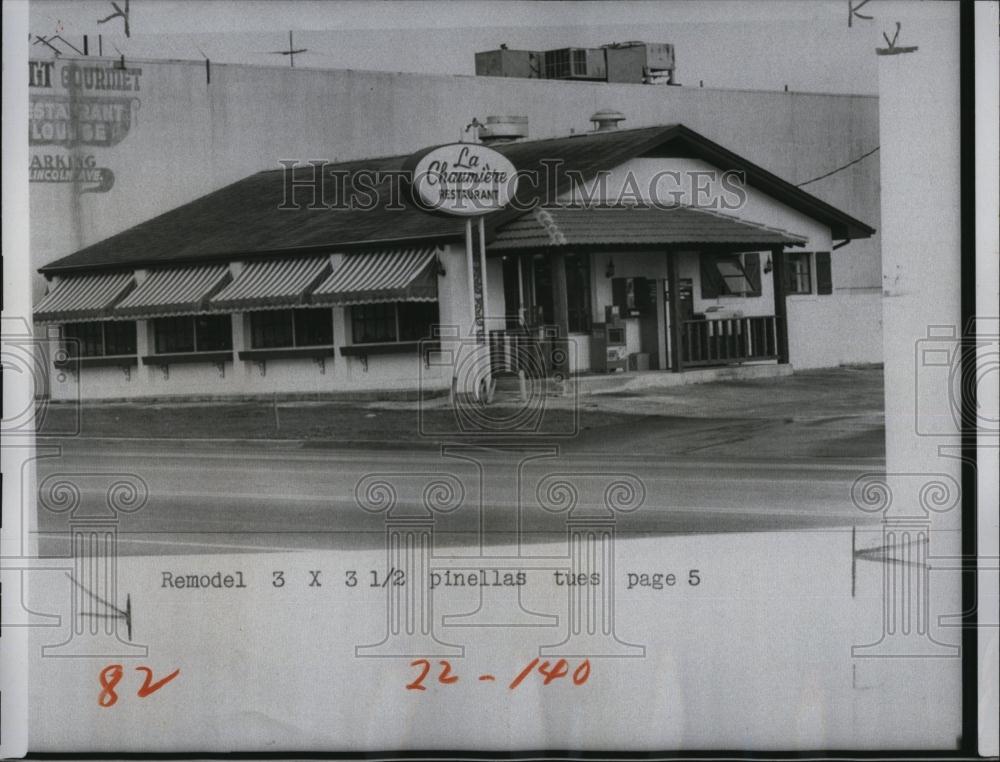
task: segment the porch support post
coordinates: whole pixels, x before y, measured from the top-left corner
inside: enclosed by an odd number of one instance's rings
[[[667,350],[668,343],[667,336],[667,323],[665,291],[666,280],[655,278],[656,289],[655,306],[657,337],[656,370],[666,370],[669,365]]]
[[[526,311],[524,282],[523,261],[523,255],[519,253],[516,256],[518,287],[518,302],[519,306],[518,311],[518,327],[520,328],[524,326],[526,322]]]
[[[679,300],[679,284],[677,272],[676,252],[670,251],[666,252],[667,264],[669,299],[668,305],[670,345],[669,349],[670,359],[670,368],[672,372],[679,372],[683,369],[682,365],[681,342],[681,318]]]
[[[569,377],[568,324],[568,301],[565,259],[565,255],[561,249],[551,249],[550,254],[550,261],[552,281],[553,311],[553,318],[558,329],[558,338],[553,350],[560,349],[564,351],[553,351],[553,356],[556,360],[553,364],[554,371],[565,378]]]
[[[775,322],[778,362],[784,364],[789,363],[788,340],[788,332],[785,287],[783,247],[776,247],[771,250],[772,258],[772,276],[775,310]]]

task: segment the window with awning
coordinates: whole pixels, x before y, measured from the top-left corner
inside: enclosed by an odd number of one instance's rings
[[[328,256],[259,261],[249,263],[237,277],[209,301],[212,309],[234,311],[246,311],[268,309],[282,309],[304,305],[311,290],[320,282],[328,277],[332,269]]]
[[[210,297],[228,282],[231,276],[227,264],[178,268],[151,271],[143,282],[114,308],[114,316],[142,318],[203,312]]]
[[[41,299],[34,311],[34,319],[39,322],[68,322],[106,318],[111,316],[113,306],[135,287],[135,280],[131,272],[118,272],[71,276],[67,276],[57,283],[47,295]]]
[[[344,306],[390,302],[429,302],[438,300],[437,278],[439,269],[437,249],[426,248],[352,254],[346,255],[340,266],[312,292],[311,303]]]
[[[702,298],[715,298],[719,296],[761,296],[760,255],[756,252],[747,252],[740,254],[722,254],[702,253],[700,257],[701,291]]]

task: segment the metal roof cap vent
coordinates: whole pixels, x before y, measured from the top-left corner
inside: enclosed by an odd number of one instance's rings
[[[618,129],[618,123],[626,120],[625,115],[618,111],[607,109],[603,109],[595,113],[590,117],[590,121],[594,124],[594,132],[606,132]]]
[[[507,115],[505,116],[487,116],[485,125],[479,126],[479,138],[482,143],[487,144],[509,143],[528,137],[528,116],[519,116]]]

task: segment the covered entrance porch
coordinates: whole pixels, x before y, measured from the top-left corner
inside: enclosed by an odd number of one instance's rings
[[[633,206],[539,209],[502,228],[489,248],[489,256],[500,259],[502,282],[504,325],[491,324],[490,339],[492,372],[562,377],[661,371],[676,373],[766,363],[789,363],[783,264],[785,247],[805,244],[800,236],[713,212],[682,207],[663,209]]]

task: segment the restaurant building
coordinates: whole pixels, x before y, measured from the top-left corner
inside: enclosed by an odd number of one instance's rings
[[[53,398],[198,398],[455,390],[463,347],[486,347],[490,373],[584,378],[604,373],[675,373],[752,364],[787,371],[800,352],[819,353],[827,337],[800,333],[789,318],[788,301],[807,294],[805,309],[833,293],[831,261],[846,242],[871,236],[875,229],[680,124],[617,130],[618,116],[605,114],[591,133],[544,140],[519,140],[492,145],[521,175],[512,203],[482,216],[484,237],[470,240],[466,219],[419,208],[407,198],[407,155],[260,172],[41,267],[47,293],[36,305],[34,320],[65,343],[50,384]],[[839,326],[828,320],[819,322],[835,337]]]

